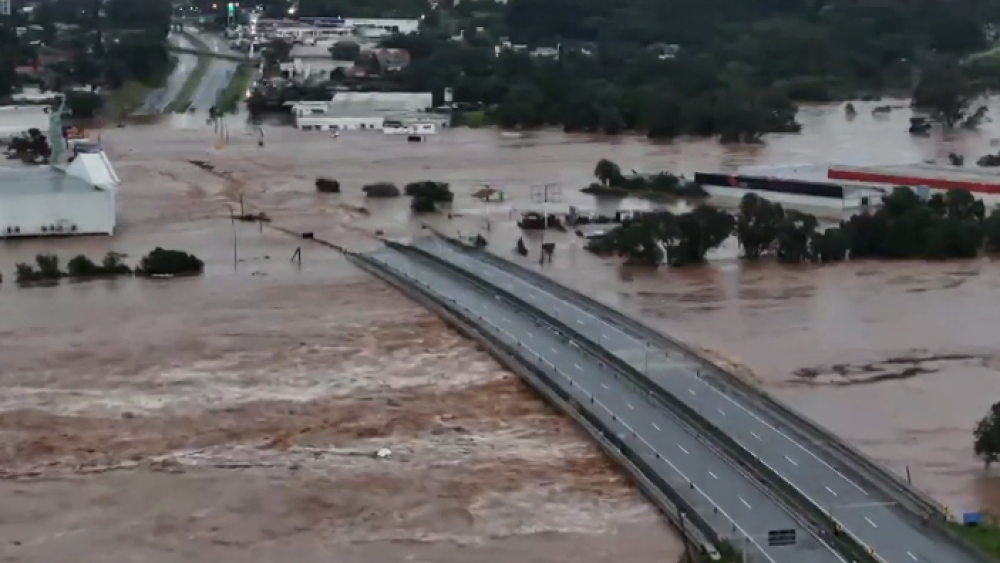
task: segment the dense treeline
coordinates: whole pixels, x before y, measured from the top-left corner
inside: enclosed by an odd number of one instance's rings
[[[38,5],[29,18],[19,16],[0,23],[0,97],[10,95],[15,88],[25,84],[14,72],[15,65],[35,65],[40,59],[39,51],[43,48],[54,48],[70,56],[67,60],[50,64],[49,69],[54,72],[58,83],[47,85],[58,90],[69,84],[117,88],[127,81],[137,81],[156,86],[174,66],[166,42],[173,8],[168,0],[110,0],[106,1],[49,0]],[[32,31],[19,40],[13,29],[14,25],[38,25],[41,32]]]
[[[780,205],[753,194],[745,195],[735,215],[706,207],[678,215],[667,212],[650,213],[627,221],[603,237],[590,242],[587,249],[600,253],[614,253],[638,264],[655,265],[663,263],[681,265],[703,262],[707,252],[718,247],[730,236],[735,236],[741,246],[743,259],[755,260],[767,255],[787,263],[820,262],[825,263],[853,259],[930,259],[973,258],[983,251],[992,252],[1000,251],[1000,210],[994,210],[988,215],[982,202],[963,190],[953,190],[922,200],[910,188],[895,188],[875,212],[856,215],[836,226],[823,229],[814,215],[785,209]]]
[[[511,0],[505,5],[465,1],[449,12],[429,14],[424,31],[419,37],[395,37],[386,44],[409,49],[414,61],[398,78],[408,88],[434,90],[453,85],[455,101],[483,105],[495,121],[504,126],[563,125],[567,130],[615,132],[641,129],[653,137],[670,137],[681,134],[720,134],[725,140],[756,141],[762,133],[796,130],[794,101],[824,101],[889,90],[910,91],[913,66],[935,56],[955,58],[987,47],[981,23],[996,15],[996,7],[985,0],[921,0],[877,3],[842,0],[759,1],[720,0],[692,3],[682,0]],[[494,57],[494,50],[503,36],[528,48]],[[531,56],[536,47],[558,47],[559,56]],[[462,32],[463,42],[447,40]]]
[[[114,252],[108,252],[100,263],[95,263],[84,255],[77,255],[68,262],[66,271],[61,268],[58,256],[51,254],[40,254],[35,256],[35,264],[23,263],[16,264],[15,277],[16,282],[23,285],[56,282],[64,278],[79,280],[128,276],[149,277],[166,277],[200,275],[204,269],[204,263],[199,258],[182,251],[165,249],[159,247],[142,257],[135,269],[123,262],[126,255]]]

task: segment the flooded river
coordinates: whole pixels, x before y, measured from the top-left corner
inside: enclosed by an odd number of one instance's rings
[[[120,230],[113,238],[29,242],[4,245],[0,270],[9,277],[15,263],[47,250],[61,255],[126,251],[131,261],[157,245],[192,251],[208,263],[204,279],[165,283],[125,280],[29,289],[0,288],[0,385],[0,473],[18,478],[0,485],[10,510],[0,510],[0,545],[18,545],[12,561],[46,561],[99,546],[120,559],[140,554],[154,561],[239,561],[252,552],[262,560],[433,561],[665,561],[682,551],[645,504],[568,424],[540,405],[494,362],[417,307],[321,247],[299,239],[301,232],[360,249],[379,231],[401,237],[421,232],[406,199],[365,200],[360,186],[373,182],[447,181],[456,195],[453,218],[427,218],[442,230],[487,234],[493,251],[508,257],[520,232],[511,219],[513,209],[538,208],[536,185],[553,184],[551,209],[648,208],[647,201],[599,201],[581,193],[600,157],[641,172],[731,170],[750,164],[915,162],[962,152],[970,162],[989,151],[1000,125],[946,137],[913,138],[907,134],[907,108],[878,119],[861,103],[857,119],[848,122],[839,106],[802,109],[803,134],[771,137],[761,146],[725,147],[709,139],[654,143],[635,137],[570,136],[553,130],[512,135],[490,130],[450,130],[419,144],[374,133],[327,134],[269,127],[264,148],[233,118],[226,143],[194,114],[101,132],[121,177]],[[549,234],[560,248],[546,273],[752,371],[762,385],[902,474],[909,468],[917,484],[959,509],[1000,509],[1000,486],[971,456],[971,427],[1000,394],[1000,351],[993,330],[1000,313],[1000,269],[987,260],[944,263],[862,263],[820,267],[741,264],[733,244],[719,250],[705,268],[636,270],[588,254],[574,235]],[[249,210],[263,210],[275,220],[270,228],[229,223],[241,197]],[[506,201],[484,205],[471,195],[485,184],[504,191]],[[344,193],[318,194],[313,183],[319,175],[338,179]],[[385,446],[398,453],[390,461],[371,461],[371,452]],[[171,500],[151,508],[144,499],[160,494]],[[21,481],[37,473],[53,481]],[[302,264],[289,261],[301,246]],[[540,241],[525,237],[534,254]]]

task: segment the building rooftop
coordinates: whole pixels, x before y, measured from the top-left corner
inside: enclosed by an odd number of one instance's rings
[[[872,183],[842,179],[830,179],[829,170],[834,167],[823,164],[791,164],[789,165],[761,165],[745,166],[738,169],[737,174],[741,175],[763,177],[840,185],[848,194],[862,190],[882,189]]]
[[[940,180],[981,184],[1000,185],[1000,173],[989,169],[971,166],[967,167],[961,167],[923,163],[876,166],[831,166],[830,170],[835,173],[838,171],[852,173],[859,173],[863,175],[884,176],[889,182],[894,178],[921,178],[931,180]]]
[[[395,112],[415,112],[425,110],[433,106],[433,95],[428,93],[372,92],[337,92],[328,106],[327,115],[339,117],[362,117]]]
[[[82,179],[68,174],[58,169],[47,166],[39,166],[35,167],[0,167],[0,196],[63,193],[69,192],[80,193],[91,192],[98,188]]]

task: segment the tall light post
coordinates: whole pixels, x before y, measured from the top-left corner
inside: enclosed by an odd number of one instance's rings
[[[234,268],[235,270],[238,266],[238,246],[237,229],[235,219],[235,211],[232,205],[227,205],[230,213],[231,223],[233,234],[233,246]]]

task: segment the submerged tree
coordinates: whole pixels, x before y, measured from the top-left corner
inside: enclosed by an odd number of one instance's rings
[[[992,463],[1000,460],[1000,402],[993,405],[987,414],[977,424],[974,430],[974,454],[983,461],[988,470]]]
[[[636,218],[627,220],[623,224],[606,235],[590,242],[587,249],[600,253],[613,253],[627,258],[630,263],[655,266],[665,262],[674,266],[679,266],[703,262],[707,253],[721,245],[731,234],[735,220],[727,213],[703,205],[691,212],[678,215],[667,212],[646,213]]]
[[[912,105],[917,109],[926,111],[937,121],[950,128],[959,125],[966,127],[977,127],[985,118],[985,106],[974,109],[976,102],[981,99],[984,92],[982,85],[969,79],[957,62],[947,61],[934,61],[923,69],[918,83],[912,97]]]
[[[736,232],[740,245],[743,249],[743,257],[749,259],[756,259],[769,250],[777,238],[785,213],[780,203],[774,203],[753,193],[748,193],[741,199],[736,226]]]
[[[603,186],[609,186],[616,185],[622,178],[621,168],[615,163],[607,159],[602,158],[597,163],[594,170],[594,175]]]

